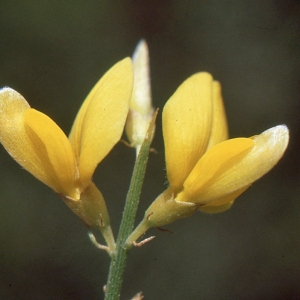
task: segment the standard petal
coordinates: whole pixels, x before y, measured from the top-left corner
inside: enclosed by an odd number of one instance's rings
[[[40,170],[44,178],[40,179],[55,190],[56,192],[61,193],[75,199],[80,199],[80,187],[78,181],[78,172],[76,166],[74,153],[70,143],[67,137],[54,121],[44,114],[33,109],[28,109],[24,115],[24,126],[26,134],[31,144],[32,154],[35,158],[35,165]]]
[[[273,168],[282,156],[286,149],[289,139],[289,133],[286,125],[281,125],[272,128],[253,138],[247,139],[253,141],[253,145],[247,152],[247,148],[238,159],[229,160],[215,175],[211,176],[210,180],[205,179],[203,183],[197,185],[196,174],[188,178],[185,184],[186,192],[190,193],[198,203],[206,203],[223,199],[231,196],[246,188]],[[233,139],[217,145],[207,152],[207,156],[211,156],[211,164],[209,164],[209,160],[203,161],[203,165],[197,170],[200,172],[212,167],[214,163],[219,162],[219,156],[229,157],[224,151],[224,144],[238,139]],[[200,173],[197,180],[204,180]],[[219,155],[216,150],[220,150]],[[204,174],[204,178],[208,177]],[[186,193],[185,197],[189,196]],[[212,151],[216,152],[214,155]]]
[[[211,131],[212,117],[212,92],[213,80],[211,75],[207,73],[198,73],[187,79],[176,91],[166,104],[163,111],[163,133],[165,145],[167,175],[170,184],[176,192],[181,189],[183,183],[200,158],[204,153],[207,147]]]
[[[221,85],[219,82],[215,81],[213,83],[213,109],[212,128],[208,146],[207,149],[209,149],[215,145],[228,139],[228,127],[226,115],[222,97],[221,89]]]
[[[95,169],[98,164],[108,153],[112,148],[120,139],[128,112],[133,84],[133,75],[132,64],[130,58],[126,58],[113,66],[100,80],[92,90],[83,104],[77,116],[69,137],[79,163],[79,168],[80,178],[85,187],[88,185]]]

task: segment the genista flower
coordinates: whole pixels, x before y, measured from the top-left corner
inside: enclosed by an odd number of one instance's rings
[[[149,62],[149,57],[147,43],[142,39],[137,46],[134,52],[133,57],[134,83],[132,95],[129,112],[126,124],[126,133],[131,144],[131,146],[136,148],[136,153],[138,154],[147,132],[148,128],[153,116],[154,112],[151,101],[150,71]]]
[[[213,80],[212,76],[207,73],[198,73],[187,79],[167,102],[163,110],[163,134],[164,138],[167,176],[170,186],[150,205],[145,214],[145,218],[133,234],[130,240],[134,240],[149,228],[164,225],[192,214],[198,209],[202,211],[211,213],[224,211],[229,208],[237,197],[241,194],[254,182],[270,170],[282,156],[288,144],[289,134],[286,126],[282,125],[271,128],[259,135],[248,138],[240,138],[228,139],[228,133],[226,117],[221,94],[221,87],[219,82]]]
[[[115,65],[101,78],[91,91],[83,103],[74,122],[69,138],[62,131],[53,120],[44,114],[30,107],[26,100],[17,92],[10,88],[3,88],[0,92],[0,141],[11,156],[25,169],[45,184],[52,188],[55,192],[61,195],[74,212],[78,215],[90,226],[98,226],[100,222],[109,221],[103,197],[92,182],[92,176],[97,166],[120,139],[124,126],[129,107],[133,83],[133,74],[131,60],[126,58]]]

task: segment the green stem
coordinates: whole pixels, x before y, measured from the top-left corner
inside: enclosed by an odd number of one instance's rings
[[[114,253],[116,246],[113,235],[112,229],[110,225],[102,228],[100,226],[100,230],[105,240],[110,251],[109,253],[111,256],[113,252]]]
[[[116,251],[112,255],[106,290],[105,300],[115,300],[119,299],[124,270],[125,269],[127,254],[127,248],[125,245],[126,240],[132,231],[133,229],[135,218],[142,186],[146,169],[150,146],[154,132],[155,115],[149,127],[148,132],[141,148],[135,164],[128,193],[127,194],[125,206],[117,240],[116,245]]]
[[[127,239],[125,245],[128,249],[132,247],[134,241],[135,242],[149,229],[149,225],[148,222],[143,219],[143,220],[130,235]]]

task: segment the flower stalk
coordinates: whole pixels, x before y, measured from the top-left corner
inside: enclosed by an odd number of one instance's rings
[[[150,124],[145,138],[140,150],[134,167],[130,185],[126,199],[126,201],[122,219],[116,244],[116,249],[112,256],[108,278],[106,289],[105,300],[115,300],[119,299],[124,270],[126,264],[127,252],[129,248],[126,241],[133,229],[135,218],[140,196],[148,159],[151,142],[155,131],[155,121],[157,114],[157,110]]]

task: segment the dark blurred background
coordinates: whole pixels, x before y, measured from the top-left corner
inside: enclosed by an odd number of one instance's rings
[[[277,124],[286,124],[290,128],[291,140],[286,154],[275,168],[243,194],[228,212],[216,215],[196,214],[190,218],[178,221],[166,227],[174,234],[153,229],[147,233],[158,237],[152,242],[130,252],[123,286],[122,299],[131,299],[136,292],[143,291],[147,299],[300,299],[300,188],[299,184],[300,82],[300,2],[283,0],[271,1],[175,1],[169,0],[157,1],[96,1],[0,0],[0,86],[9,86],[21,92],[33,107],[46,113],[68,133],[80,104],[98,79],[117,61],[131,54],[141,37],[147,40],[150,49],[152,88],[154,106],[161,108],[182,81],[195,72],[208,70],[222,84],[231,137],[255,135]],[[15,163],[1,146],[0,155],[0,193],[1,197],[0,222],[0,299],[103,299],[102,288],[106,281],[109,263],[107,255],[94,247],[88,239],[86,229],[79,220],[54,193]],[[134,151],[119,143],[98,168],[94,178],[106,198],[115,234],[119,224],[134,161]],[[158,152],[157,156],[151,153],[137,220],[141,220],[144,210],[166,186],[161,117],[159,117],[154,145]]]

